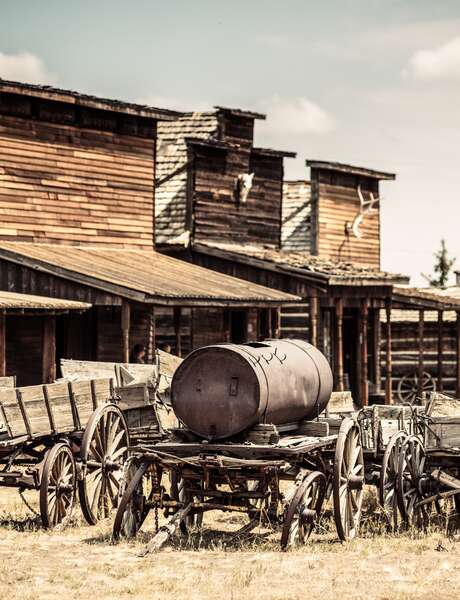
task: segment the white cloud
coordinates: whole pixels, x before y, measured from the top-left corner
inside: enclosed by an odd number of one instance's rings
[[[311,134],[321,134],[326,133],[334,129],[335,125],[335,121],[331,115],[314,102],[304,97],[296,97],[286,98],[275,96],[260,103],[261,108],[267,113],[267,121],[263,128],[267,132],[274,134],[296,135]]]
[[[423,81],[460,79],[460,35],[431,50],[419,50],[412,56],[402,75],[406,78]]]
[[[5,79],[37,84],[55,84],[57,79],[55,75],[49,72],[41,59],[33,54],[28,52],[23,52],[16,54],[5,54],[0,52],[0,77]]]

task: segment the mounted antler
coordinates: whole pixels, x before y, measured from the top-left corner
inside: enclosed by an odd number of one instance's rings
[[[359,211],[352,223],[347,222],[346,227],[346,232],[349,233],[351,232],[357,239],[361,239],[362,235],[360,229],[359,229],[365,215],[376,211],[375,207],[379,202],[379,197],[375,198],[372,192],[369,192],[370,200],[365,200],[362,193],[360,184],[358,185],[357,190],[360,202],[360,206]]]

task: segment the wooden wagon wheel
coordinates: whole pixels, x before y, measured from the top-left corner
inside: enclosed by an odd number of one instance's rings
[[[181,521],[179,526],[182,534],[188,536],[192,528],[201,528],[203,523],[203,512],[194,512],[196,513],[191,512]],[[184,505],[186,505],[193,501],[193,497],[190,492],[186,489],[187,481],[180,477],[177,481],[177,499]]]
[[[306,476],[297,488],[288,506],[282,529],[281,543],[281,547],[284,551],[289,547],[305,543],[308,539],[321,512],[326,490],[326,478],[324,474],[318,471],[315,471]]]
[[[384,511],[390,525],[396,530],[398,526],[399,515],[398,514],[398,503],[396,490],[399,458],[400,453],[403,445],[408,436],[404,431],[397,431],[390,439],[384,453],[380,474],[379,487],[379,502]]]
[[[425,466],[426,460],[424,445],[419,437],[415,435],[410,435],[405,441],[401,448],[398,461],[398,470],[396,482],[396,486],[398,507],[401,515],[406,524],[412,524],[422,527],[427,515],[427,510],[425,506],[419,507],[416,505],[424,498],[423,485],[426,480]]]
[[[418,387],[419,380],[418,373],[411,373],[403,376],[398,382],[397,391],[399,401],[403,403],[414,403],[419,392],[419,385]],[[432,376],[428,372],[423,372],[422,379],[421,391],[426,393],[436,391],[436,383]]]
[[[120,487],[120,497],[112,531],[112,537],[113,541],[118,541],[121,537],[128,538],[132,538],[136,536],[147,516],[149,510],[144,491],[143,480],[150,466],[147,461],[139,462],[138,458],[128,459],[125,474]]]
[[[333,494],[334,518],[339,538],[343,541],[354,538],[357,533],[360,522],[364,483],[364,464],[359,425],[352,419],[344,419],[340,428],[336,448],[334,462]]]
[[[92,415],[84,432],[81,449],[81,457],[84,469],[84,476],[78,483],[79,498],[83,514],[89,524],[96,524],[100,519],[108,516],[111,509],[116,505],[122,474],[122,467],[128,455],[129,437],[128,428],[124,416],[119,408],[111,404],[105,404],[96,409]]]
[[[70,516],[73,506],[75,498],[76,480],[76,467],[74,458],[71,450],[67,443],[61,442],[52,447],[47,453],[44,463],[40,485],[39,500],[42,523],[45,528],[52,528],[63,522],[64,519]]]

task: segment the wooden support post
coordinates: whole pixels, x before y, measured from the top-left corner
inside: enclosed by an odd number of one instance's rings
[[[42,347],[42,378],[44,384],[52,383],[56,378],[56,319],[54,315],[52,316],[45,316],[43,320]]]
[[[366,298],[361,300],[361,321],[360,342],[361,382],[361,400],[362,406],[368,406],[368,346],[367,341],[368,319],[368,299]]]
[[[386,368],[385,397],[385,404],[392,404],[392,348],[391,350],[392,342],[392,334],[391,311],[392,306],[391,299],[386,300],[386,362],[385,360]]]
[[[381,387],[381,371],[380,356],[381,334],[380,309],[377,308],[373,310],[372,318],[373,322],[373,362],[374,366],[373,370],[374,382],[377,387],[377,389],[380,393]]]
[[[129,363],[130,353],[130,331],[131,309],[130,303],[127,301],[123,301],[121,309],[121,318],[122,340],[122,354],[123,352],[122,362]]]
[[[148,346],[147,350],[148,360],[149,364],[154,364],[156,360],[156,321],[155,308],[153,305],[150,310],[149,321]]]
[[[443,391],[443,329],[443,311],[439,309],[438,313],[437,332],[437,389],[440,393]]]
[[[280,307],[276,307],[272,309],[273,331],[273,337],[277,339],[280,338],[281,328],[281,311]]]
[[[317,294],[314,290],[310,299],[310,341],[313,346],[318,347],[318,320],[319,304]]]
[[[173,317],[175,337],[175,352],[177,356],[181,357],[182,352],[181,351],[181,318],[182,314],[181,311],[181,307],[174,307]]]
[[[423,391],[423,384],[424,362],[424,309],[419,310],[418,333],[418,362],[417,377],[418,381],[417,390],[417,394],[418,398],[421,398]]]
[[[336,383],[337,391],[344,391],[344,374],[343,351],[343,298],[337,298],[335,302],[336,330],[335,364],[336,374]]]
[[[271,316],[271,309],[267,307],[266,317],[267,315],[267,338],[272,340],[273,336],[273,324]]]
[[[5,312],[0,312],[0,377],[6,376],[6,319]]]
[[[456,397],[460,399],[460,311],[457,311],[456,330]]]

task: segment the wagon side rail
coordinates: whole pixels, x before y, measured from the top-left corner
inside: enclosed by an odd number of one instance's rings
[[[84,382],[72,383],[63,382],[43,385],[20,387],[0,387],[0,446],[8,446],[44,437],[83,431],[92,414],[97,407],[106,402],[113,401],[114,397],[113,380],[101,379]]]

